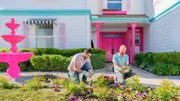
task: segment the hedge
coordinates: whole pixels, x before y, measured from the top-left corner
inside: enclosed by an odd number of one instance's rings
[[[135,57],[135,64],[136,66],[151,72],[157,75],[165,76],[172,75],[180,75],[180,52],[166,52],[162,53],[144,53],[136,54]]]
[[[63,50],[52,48],[23,48],[25,49],[20,49],[19,52],[34,52],[35,55],[28,61],[26,62],[20,63],[21,70],[24,71],[67,71],[67,68],[71,60],[72,56],[76,54],[84,51],[84,48],[74,49],[69,49]],[[106,52],[103,50],[96,49],[92,48],[93,54],[91,57],[91,62],[94,69],[99,69],[104,68],[106,61]],[[4,71],[7,69],[8,65],[5,63],[0,63],[0,71]],[[0,49],[0,52],[9,52],[9,49]]]

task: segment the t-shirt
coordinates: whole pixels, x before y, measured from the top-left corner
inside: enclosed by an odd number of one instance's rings
[[[125,66],[125,63],[128,62],[129,62],[129,58],[127,54],[125,54],[122,56],[118,53],[113,55],[113,60],[112,58],[113,63],[117,63],[118,67],[123,66]],[[115,68],[114,68],[114,72],[120,72]]]
[[[75,55],[74,55],[68,67],[68,71],[69,70],[73,71],[75,67],[75,63],[76,64],[76,68],[77,68],[81,69],[83,65],[87,62],[91,63],[89,58],[85,59],[84,58],[83,53],[79,53]]]

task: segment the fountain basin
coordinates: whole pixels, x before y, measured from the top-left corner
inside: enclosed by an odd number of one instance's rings
[[[11,43],[15,43],[14,44],[22,41],[25,37],[26,36],[18,35],[12,35],[8,34],[10,35],[2,35],[1,37],[6,41]]]
[[[24,62],[30,59],[30,57],[31,57],[35,54],[32,52],[26,52],[20,53],[22,52],[14,53],[7,52],[3,52],[1,53],[0,54],[0,62],[8,62],[6,63],[15,62]]]
[[[2,52],[4,53],[0,53],[0,62],[4,62],[9,64],[9,66],[7,70],[8,75],[12,78],[20,78],[20,75],[21,71],[19,65],[18,67],[19,62],[24,62],[30,59],[34,54],[33,52],[26,52],[20,53],[22,52],[14,53],[10,53]]]

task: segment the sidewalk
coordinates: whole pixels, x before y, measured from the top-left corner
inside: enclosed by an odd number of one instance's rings
[[[140,83],[141,83],[145,85],[156,86],[160,85],[160,82],[165,78],[169,79],[169,80],[174,82],[176,85],[180,86],[180,76],[167,76],[163,77],[161,76],[157,76],[153,74],[148,72],[135,67],[132,67],[132,68],[136,73],[136,75],[140,76]],[[62,76],[67,77],[67,73],[59,72],[22,72],[21,74],[21,78],[17,79],[12,79],[12,82],[15,83],[21,83],[25,81],[26,80],[32,79],[34,76],[39,75],[48,74],[52,74],[58,76]],[[112,71],[112,63],[107,63],[105,68],[100,70],[94,70],[95,74],[92,79],[94,79],[101,75],[101,74],[108,75],[114,75],[114,73]],[[7,76],[6,73],[7,72],[0,72],[0,75]]]
[[[154,85],[155,86],[160,85],[160,82],[164,79],[166,78],[171,81],[175,83],[176,85],[180,86],[180,76],[158,76],[156,75],[141,69],[136,67],[132,67],[132,69],[136,72],[136,76],[137,74],[140,78],[140,83],[147,85]],[[108,64],[106,64],[107,71],[108,70],[112,70],[112,64],[110,63]]]

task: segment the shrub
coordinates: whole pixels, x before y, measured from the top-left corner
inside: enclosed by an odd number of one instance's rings
[[[90,57],[91,59],[91,61],[93,69],[101,69],[105,67],[106,59],[106,55],[102,54],[94,54]]]
[[[6,71],[7,67],[8,69],[8,65],[9,64],[5,63],[0,62],[0,71]]]
[[[136,54],[135,58],[135,62],[136,66],[140,67],[141,68],[162,76],[169,75],[180,75],[180,52],[168,52],[170,53],[165,52],[163,53],[148,53]]]
[[[18,50],[21,52],[34,52],[35,55],[49,54],[53,54],[60,55],[68,57],[75,55],[77,53],[83,52],[85,48],[80,48],[68,49],[62,50],[54,48],[25,48]],[[101,50],[93,48],[92,49],[93,54],[104,54],[105,56],[106,52],[103,50]]]
[[[178,66],[174,66],[173,64],[167,64],[159,63],[155,65],[154,65],[152,69],[152,72],[158,75],[164,76],[171,75],[179,75],[180,73],[179,74],[180,70]]]
[[[14,87],[10,84],[8,79],[2,76],[0,76],[0,88],[9,89],[10,89]]]
[[[10,49],[2,48],[0,48],[0,52],[10,52]]]
[[[40,56],[35,56],[30,59],[30,61],[35,70],[44,71],[66,71],[69,63],[70,63],[70,58],[67,58],[60,55],[44,55]]]
[[[26,91],[27,90],[37,90],[43,88],[42,82],[45,82],[45,78],[43,77],[36,77],[31,80],[27,80],[26,83],[25,87],[24,85],[22,89]]]
[[[85,48],[70,49],[62,50],[54,48],[22,48],[24,49],[20,49],[19,52],[34,52],[34,56],[29,60],[25,62],[19,64],[22,71],[36,71],[34,70],[43,71],[66,71],[69,64],[73,55],[74,55],[77,53],[83,52]],[[104,50],[100,50],[98,49],[92,48],[93,54],[91,57],[91,62],[94,69],[97,69],[104,68],[106,61],[106,53]],[[0,63],[0,71],[6,71],[8,64],[4,63]],[[0,49],[0,52],[9,52],[9,49]]]

